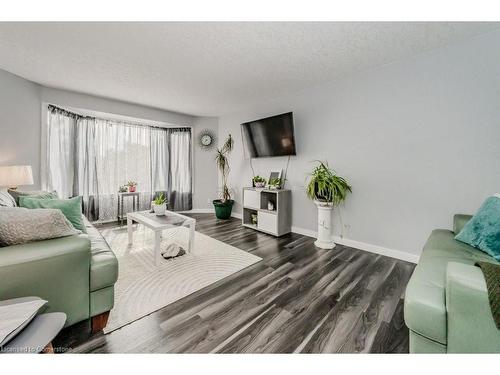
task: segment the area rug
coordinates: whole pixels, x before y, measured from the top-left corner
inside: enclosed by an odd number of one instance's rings
[[[163,258],[159,266],[154,265],[154,233],[150,230],[141,225],[134,225],[133,245],[128,245],[127,227],[103,229],[100,231],[119,260],[119,276],[115,288],[115,306],[111,311],[107,326],[103,332],[108,333],[147,315],[248,267],[260,261],[261,258],[195,231],[193,251],[184,255],[167,260]],[[162,249],[171,248],[173,243],[186,249],[189,232],[187,228],[180,227],[173,229],[165,230],[162,234]]]

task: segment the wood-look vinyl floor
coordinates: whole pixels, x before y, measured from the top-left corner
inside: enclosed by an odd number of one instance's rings
[[[363,352],[386,353],[408,353],[408,330],[403,321],[403,303],[404,291],[414,268],[413,264],[387,257],[339,245],[334,250],[324,250],[314,247],[313,238],[291,233],[278,239],[243,227],[240,220],[218,221],[212,214],[192,214],[197,220],[197,231],[262,257],[262,261],[219,282],[106,335],[102,334],[90,335],[88,322],[83,322],[62,331],[54,341],[56,350],[80,353],[356,353]]]

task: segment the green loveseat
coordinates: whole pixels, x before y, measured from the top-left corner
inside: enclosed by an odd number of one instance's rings
[[[418,264],[408,284],[405,295],[404,315],[406,324],[410,330],[410,353],[500,353],[500,331],[496,328],[489,305],[485,280],[481,270],[473,264],[479,260],[497,263],[492,257],[468,245],[454,239],[455,234],[459,232],[472,216],[466,215],[454,215],[454,231],[438,229],[433,231],[426,243]]]
[[[0,300],[29,296],[38,296],[48,301],[47,312],[64,312],[67,316],[66,326],[91,318],[92,332],[100,331],[106,325],[108,315],[114,304],[114,285],[118,276],[118,263],[115,256],[97,229],[84,219],[87,233],[79,235],[47,240],[12,246],[0,247]]]

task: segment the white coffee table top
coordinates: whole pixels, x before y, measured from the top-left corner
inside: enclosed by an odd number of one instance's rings
[[[165,215],[157,215],[149,211],[144,211],[132,212],[127,214],[127,219],[131,219],[144,225],[154,230],[162,230],[175,227],[182,226],[186,226],[191,223],[195,223],[196,219],[171,211],[166,210]]]

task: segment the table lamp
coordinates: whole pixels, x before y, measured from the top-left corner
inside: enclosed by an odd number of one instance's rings
[[[14,190],[19,186],[27,185],[31,185],[34,183],[33,180],[32,170],[31,166],[0,166],[0,187],[7,187]]]

